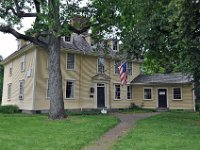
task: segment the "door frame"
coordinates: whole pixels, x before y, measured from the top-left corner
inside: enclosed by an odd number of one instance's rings
[[[165,108],[169,108],[168,94],[168,88],[166,87],[158,87],[156,88],[157,102],[157,108],[159,108],[159,99],[158,90],[161,89],[165,89],[166,91],[166,95],[167,107]]]
[[[109,93],[108,89],[109,91],[108,84],[104,82],[97,82],[99,83],[95,83],[95,95],[94,108],[98,108],[97,105],[97,90],[98,84],[103,84],[104,86],[103,85],[104,89],[105,101],[105,107],[109,108],[109,102],[108,101],[109,97]]]

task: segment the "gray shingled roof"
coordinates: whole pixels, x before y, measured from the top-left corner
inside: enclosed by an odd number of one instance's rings
[[[105,47],[101,44],[99,44],[96,48],[95,46],[91,46],[85,39],[83,36],[84,35],[73,34],[72,38],[72,42],[66,42],[62,41],[61,44],[62,48],[68,49],[69,50],[73,52],[73,51],[76,52],[81,52],[85,54],[94,54],[102,56],[107,55],[113,57],[114,57],[118,54],[116,52],[109,48],[105,52]]]
[[[191,83],[192,81],[192,77],[187,77],[189,76],[184,75],[181,73],[174,73],[170,74],[165,74],[149,75],[139,75],[134,79],[130,82],[133,84],[155,84],[164,83],[168,84],[175,83]]]

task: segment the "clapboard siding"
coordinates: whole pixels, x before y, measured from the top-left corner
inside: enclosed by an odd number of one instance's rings
[[[177,85],[177,84],[175,85],[159,85],[155,86],[143,85],[134,85],[133,88],[133,101],[136,105],[141,106],[144,108],[157,108],[158,106],[158,95],[157,90],[161,88],[166,88],[167,90],[168,108],[171,109],[186,109],[193,110],[194,108],[193,95],[192,84],[185,84],[187,85],[181,84]],[[152,100],[144,100],[143,95],[143,91],[144,87],[152,88],[152,92],[153,92],[152,96]],[[174,100],[173,97],[173,89],[174,87],[178,87],[182,89],[182,99],[180,100]]]
[[[33,79],[34,73],[33,75],[34,69],[34,59],[35,53],[34,46],[31,50],[27,51],[21,55],[19,55],[16,57],[10,62],[4,65],[4,70],[5,68],[4,75],[4,81],[3,92],[2,105],[7,105],[11,104],[18,105],[20,109],[28,110],[32,110],[33,90]],[[19,100],[19,82],[20,80],[24,80],[24,98],[23,100]],[[21,56],[25,56],[25,71],[21,72],[20,66]],[[8,84],[11,83],[12,83],[11,92],[11,98],[12,99],[8,100]],[[12,69],[13,67],[12,76],[9,75],[9,67],[10,63],[12,63]],[[27,77],[27,72],[30,68],[31,70],[31,76],[29,77]]]

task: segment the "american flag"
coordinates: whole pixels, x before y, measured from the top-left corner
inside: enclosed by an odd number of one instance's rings
[[[127,82],[128,74],[127,75],[126,63],[122,63],[118,68],[119,68],[120,76],[122,86],[123,84],[124,86]]]

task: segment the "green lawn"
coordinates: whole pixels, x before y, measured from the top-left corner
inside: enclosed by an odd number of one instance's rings
[[[56,121],[51,121],[47,119],[47,116],[37,115],[22,115],[24,114],[6,115],[0,114],[0,149],[3,150],[63,150],[77,150],[88,144],[94,140],[98,139],[104,132],[118,123],[117,119],[110,116],[97,115],[95,116],[69,116],[68,120]]]
[[[131,131],[128,135],[119,140],[116,145],[111,149],[114,150],[200,150],[200,115],[196,113],[176,112],[171,112],[169,113],[165,113],[143,120],[137,122],[137,127]]]

